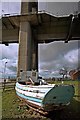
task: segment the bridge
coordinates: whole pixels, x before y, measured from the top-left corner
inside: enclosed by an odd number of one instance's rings
[[[64,16],[55,16],[51,14],[44,11],[40,12],[38,12],[38,3],[36,2],[22,2],[21,5],[21,14],[19,15],[6,15],[2,16],[1,21],[2,19],[2,30],[0,28],[0,32],[2,31],[2,39],[0,39],[0,43],[3,44],[7,45],[10,43],[19,43],[19,47],[18,62],[17,76],[21,75],[20,74],[20,71],[25,71],[32,70],[37,70],[38,72],[38,44],[41,43],[49,43],[55,41],[63,41],[66,43],[68,43],[68,41],[75,40],[80,40],[80,13],[79,13],[75,15],[72,14]]]

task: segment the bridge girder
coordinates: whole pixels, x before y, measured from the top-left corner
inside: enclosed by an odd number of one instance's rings
[[[44,12],[39,13],[35,12],[37,13],[31,13],[19,15],[12,16],[8,16],[2,17],[2,40],[0,40],[0,43],[12,43],[17,42],[18,44],[19,40],[19,36],[20,22],[26,22],[28,21],[30,23],[32,31],[34,35],[34,36],[38,41],[38,43],[45,43],[43,42],[48,43],[54,41],[64,41],[75,40],[79,40],[80,38],[80,14],[77,15],[79,16],[73,16],[73,15],[57,17]]]

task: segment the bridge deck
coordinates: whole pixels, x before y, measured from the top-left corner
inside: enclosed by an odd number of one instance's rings
[[[36,13],[38,12],[34,13],[31,13],[19,15],[8,16],[4,16],[1,18],[2,22],[2,40],[0,40],[0,43],[4,43],[4,44],[8,43],[12,43],[16,42],[18,43],[19,32],[20,22],[24,22],[26,21],[30,22],[32,29],[33,34],[34,32],[35,37],[38,41],[38,43],[44,43],[42,42],[48,43],[54,41],[60,41],[62,40],[66,42],[70,40],[80,40],[80,14],[79,14],[76,16],[71,15],[67,16],[58,16],[58,17],[45,12]]]

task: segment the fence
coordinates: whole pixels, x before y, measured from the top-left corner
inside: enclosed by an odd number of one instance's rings
[[[6,82],[6,81],[0,83],[0,89],[7,90],[15,89],[16,80],[14,81],[10,81]]]

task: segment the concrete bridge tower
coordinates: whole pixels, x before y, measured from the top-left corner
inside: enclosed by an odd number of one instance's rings
[[[18,60],[18,64],[17,77],[19,77],[20,73],[20,71],[29,71],[33,69],[38,71],[38,45],[37,41],[34,37],[33,34],[34,36],[34,34],[31,27],[30,22],[26,21],[22,21],[20,22],[19,37],[19,47]],[[38,2],[35,0],[33,1],[35,2],[23,2],[22,0],[21,5],[21,14],[29,14],[31,12],[37,12],[38,10]]]

